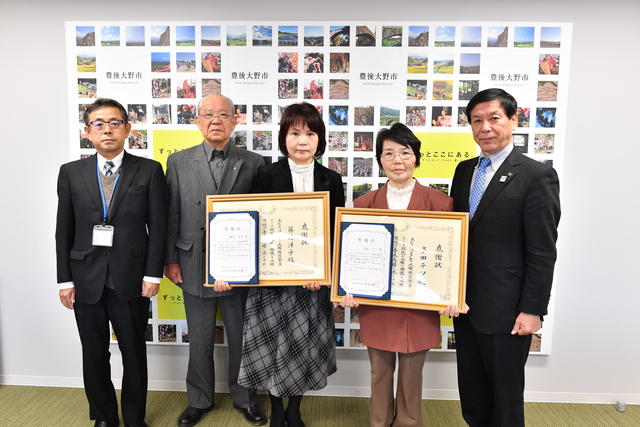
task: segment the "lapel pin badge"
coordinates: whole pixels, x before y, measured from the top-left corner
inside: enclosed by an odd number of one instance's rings
[[[513,177],[513,173],[512,172],[508,172],[506,176],[502,175],[499,181],[502,183],[506,182],[507,179]]]

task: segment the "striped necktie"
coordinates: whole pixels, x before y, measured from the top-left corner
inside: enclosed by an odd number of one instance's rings
[[[105,177],[108,177],[112,175],[113,174],[113,170],[112,170],[115,166],[115,164],[110,160],[109,160],[105,163],[104,168],[104,173]]]
[[[105,164],[104,165],[104,176],[109,176],[113,175],[113,171],[112,169],[116,167],[111,160],[107,160]]]

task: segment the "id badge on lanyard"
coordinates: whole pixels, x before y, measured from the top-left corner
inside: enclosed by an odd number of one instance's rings
[[[95,225],[93,229],[92,241],[92,245],[94,246],[113,247],[114,227],[110,225]]]
[[[100,180],[100,172],[97,166],[97,175],[101,196],[103,208],[103,218],[104,224],[93,226],[92,242],[92,246],[112,247],[113,245],[114,234],[115,228],[111,225],[106,224],[108,215],[109,206],[107,206],[103,189]],[[116,176],[112,191],[109,205],[110,205],[114,195],[116,186],[120,176],[120,171],[118,171],[118,175]]]

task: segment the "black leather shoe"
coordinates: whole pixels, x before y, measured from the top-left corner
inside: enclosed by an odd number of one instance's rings
[[[286,423],[285,421],[281,421],[275,420],[272,418],[270,418],[270,427],[286,427]]]
[[[239,407],[234,404],[234,409],[243,414],[244,418],[250,423],[254,425],[263,425],[267,423],[267,418],[264,412],[261,407],[257,403],[248,408],[243,408]]]
[[[304,423],[301,419],[296,419],[298,420],[287,420],[287,423],[288,427],[306,427]]]
[[[97,427],[117,427],[119,426],[119,422],[115,423],[109,423],[106,421],[96,420],[94,426]]]
[[[204,414],[210,411],[214,408],[214,404],[204,409],[196,408],[189,406],[187,408],[181,415],[178,421],[178,426],[183,427],[190,427],[194,426],[199,423],[201,419]]]
[[[150,427],[146,424],[147,423],[143,421],[142,424],[137,425],[133,426],[131,426],[125,423],[125,427]]]

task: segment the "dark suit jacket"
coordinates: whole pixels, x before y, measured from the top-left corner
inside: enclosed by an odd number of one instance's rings
[[[183,282],[180,286],[184,292],[201,297],[220,297],[230,295],[241,290],[237,288],[224,292],[215,292],[213,288],[202,286],[205,282],[205,254],[206,196],[218,194],[245,194],[249,192],[250,183],[258,167],[264,164],[264,158],[256,153],[231,145],[224,163],[220,186],[216,188],[203,145],[204,143],[170,155],[167,161],[167,180],[169,187],[169,222],[165,263],[180,263]]]
[[[252,181],[250,191],[252,193],[264,193],[293,192],[293,182],[288,161],[286,157],[279,161],[270,165],[261,166]],[[344,207],[345,202],[344,193],[344,189],[341,176],[336,172],[325,167],[316,162],[314,169],[314,191],[330,191],[330,210],[331,234],[333,233],[335,220],[335,207]]]
[[[516,318],[520,312],[542,316],[546,314],[551,289],[556,253],[557,228],[560,217],[559,183],[556,171],[550,167],[527,157],[514,148],[492,178],[480,202],[469,228],[468,264],[466,301],[470,308],[469,317],[474,327],[484,334],[506,334],[511,332]],[[471,181],[478,158],[459,163],[452,182],[451,195],[454,199],[454,211],[468,212]]]
[[[125,151],[107,222],[115,228],[112,247],[91,246],[94,225],[103,224],[103,209],[97,173],[97,155],[61,165],[58,181],[58,204],[56,234],[57,278],[59,283],[73,281],[75,286],[76,302],[90,304],[96,303],[102,295],[108,267],[116,294],[121,301],[128,301],[141,296],[143,276],[162,277],[164,264],[164,250],[166,231],[167,186],[161,165],[155,161],[131,155]]]

